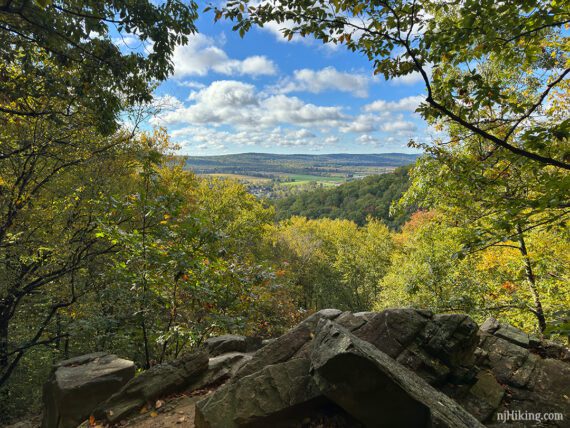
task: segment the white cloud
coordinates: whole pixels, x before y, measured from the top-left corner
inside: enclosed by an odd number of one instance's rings
[[[404,133],[408,131],[412,132],[416,131],[417,127],[413,122],[402,120],[397,120],[388,122],[382,124],[381,129],[386,132],[391,132]]]
[[[229,58],[225,51],[218,46],[213,38],[200,34],[194,34],[190,39],[187,45],[180,45],[176,47],[173,54],[174,72],[174,77],[179,79],[188,76],[205,76],[211,71],[226,75],[248,75],[252,76],[267,75],[274,75],[277,71],[275,64],[265,56],[251,56],[241,60],[233,59]]]
[[[244,129],[270,128],[283,124],[297,126],[337,126],[349,118],[342,113],[342,108],[335,106],[319,106],[305,102],[296,97],[291,97],[284,95],[275,95],[269,96],[258,93],[253,85],[233,80],[214,81],[207,87],[192,93],[189,98],[191,105],[185,106],[179,102],[177,108],[168,110],[163,114],[152,119],[152,124],[173,125],[177,124],[218,126],[229,125]]]
[[[378,128],[377,124],[380,118],[376,116],[372,115],[360,115],[356,117],[356,118],[340,128],[342,132],[346,132],[365,133],[372,132]]]
[[[203,151],[206,150],[222,150],[226,149],[228,144],[243,147],[247,147],[254,146],[266,148],[283,147],[300,147],[312,150],[318,149],[324,147],[323,143],[310,131],[306,129],[284,129],[280,127],[247,131],[234,132],[228,132],[202,126],[191,126],[171,132],[172,137],[176,139],[184,138],[184,145],[187,152],[191,152],[196,149]]]
[[[363,107],[363,110],[367,112],[384,112],[403,111],[407,111],[411,112],[415,111],[421,102],[425,100],[425,97],[417,95],[419,96],[411,96],[407,97],[394,101],[377,100],[372,103],[368,104]]]
[[[206,85],[202,83],[190,80],[185,80],[187,81],[176,81],[176,85],[186,87],[193,89],[203,89]]]
[[[302,69],[295,71],[293,77],[283,81],[277,86],[277,91],[281,93],[302,92],[320,93],[329,90],[333,90],[351,93],[358,97],[366,97],[368,94],[368,87],[370,80],[367,76],[355,73],[340,72],[333,67],[327,67],[320,70]]]
[[[324,139],[324,143],[328,145],[332,145],[336,144],[341,140],[336,136],[329,136]]]
[[[360,144],[367,145],[373,145],[377,146],[381,144],[381,141],[375,137],[369,134],[364,134],[360,136],[355,140]]]

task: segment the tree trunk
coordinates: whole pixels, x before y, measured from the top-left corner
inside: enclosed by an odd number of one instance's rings
[[[523,234],[522,227],[517,223],[517,231],[519,243],[519,249],[523,258],[526,279],[530,290],[534,300],[534,308],[533,312],[537,318],[539,329],[542,334],[546,328],[546,322],[542,305],[536,284],[536,279],[532,268],[532,264],[529,256]]]
[[[0,372],[3,373],[7,369],[8,363],[8,351],[9,323],[10,315],[12,307],[8,302],[4,301],[4,302],[0,304]]]

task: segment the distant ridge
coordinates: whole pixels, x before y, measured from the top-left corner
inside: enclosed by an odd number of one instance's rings
[[[281,172],[318,171],[322,173],[335,171],[345,168],[358,169],[358,167],[369,168],[392,168],[413,164],[420,155],[415,154],[393,153],[371,154],[353,154],[345,153],[312,155],[308,154],[278,154],[256,153],[242,153],[238,154],[209,156],[188,156],[186,162],[187,167],[199,173],[250,171]]]

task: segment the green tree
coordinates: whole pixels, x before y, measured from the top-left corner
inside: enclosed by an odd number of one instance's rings
[[[277,220],[283,220],[295,216],[303,216],[311,219],[324,218],[341,218],[350,220],[362,227],[366,222],[368,216],[382,221],[392,228],[399,228],[409,217],[409,213],[404,211],[394,217],[390,215],[390,207],[392,203],[400,199],[409,184],[408,173],[410,167],[401,167],[391,173],[369,176],[362,179],[352,181],[333,188],[319,188],[302,192],[274,200]]]
[[[191,1],[186,4],[178,0],[168,0],[159,4],[144,0],[134,2],[126,1],[104,2],[99,1],[51,0],[44,1],[8,0],[0,3],[0,113],[19,117],[48,117],[59,122],[79,114],[88,115],[91,121],[100,131],[111,132],[117,129],[117,118],[124,106],[139,102],[149,102],[152,98],[152,82],[165,79],[173,70],[171,55],[176,45],[186,43],[189,35],[195,32],[196,4]],[[140,43],[135,48],[125,49],[119,41],[126,36],[134,36]]]
[[[371,219],[363,228],[350,221],[325,219],[311,220],[300,217],[293,217],[268,230],[268,240],[274,260],[275,268],[281,275],[281,280],[287,282],[292,291],[296,292],[299,306],[307,310],[316,310],[331,307],[357,311],[370,309],[379,290],[379,282],[386,272],[389,264],[392,247],[392,240],[388,229],[384,224]]]
[[[435,312],[463,312],[478,315],[477,308],[483,312],[484,283],[478,282],[473,272],[473,264],[471,258],[459,259],[454,255],[462,249],[463,230],[438,213],[421,211],[414,214],[409,222],[404,225],[402,232],[394,237],[395,245],[389,270],[380,282],[381,290],[375,306],[378,310],[396,306],[408,306],[429,309]]]

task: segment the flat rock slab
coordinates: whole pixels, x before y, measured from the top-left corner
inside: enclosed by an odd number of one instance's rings
[[[44,387],[44,416],[41,427],[48,428],[74,428],[90,415],[98,405],[125,385],[135,375],[135,367],[134,362],[103,353],[95,353],[63,361],[57,364],[54,371]]]
[[[435,389],[421,378],[395,361],[386,354],[333,322],[324,320],[319,322],[311,354],[311,361],[313,378],[322,393],[367,427],[419,427],[478,428],[484,427],[481,423],[449,397]]]

